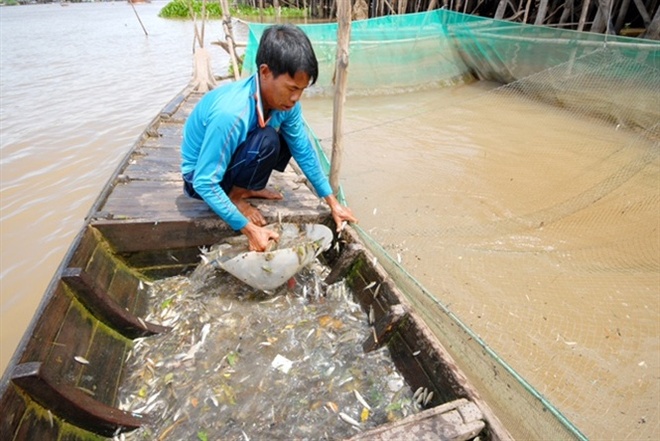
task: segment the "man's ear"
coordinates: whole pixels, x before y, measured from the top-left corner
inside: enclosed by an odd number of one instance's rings
[[[272,74],[272,73],[268,65],[266,64],[261,64],[259,67],[259,71],[260,75],[265,76]]]

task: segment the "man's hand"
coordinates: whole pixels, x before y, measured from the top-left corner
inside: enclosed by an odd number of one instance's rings
[[[267,228],[264,228],[253,223],[249,222],[241,231],[248,239],[248,247],[249,251],[257,251],[262,252],[266,250],[271,240],[277,242],[279,239],[279,234],[276,232]]]
[[[342,225],[344,221],[356,223],[359,221],[353,214],[350,208],[341,205],[334,195],[330,195],[325,198],[325,200],[328,204],[331,210],[332,215],[334,220],[336,224],[336,231],[340,232]]]

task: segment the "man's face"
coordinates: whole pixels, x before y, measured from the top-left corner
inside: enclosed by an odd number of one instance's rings
[[[310,79],[308,75],[301,71],[296,72],[295,76],[293,77],[286,73],[274,78],[272,71],[264,63],[259,69],[261,81],[260,85],[264,110],[278,110],[283,111],[290,110],[300,98],[304,90],[309,84]]]

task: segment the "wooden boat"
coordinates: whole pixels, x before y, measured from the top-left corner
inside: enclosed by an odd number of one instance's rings
[[[204,203],[183,196],[179,167],[179,149],[183,124],[201,95],[188,86],[169,103],[149,125],[123,160],[92,207],[83,226],[50,284],[32,321],[2,378],[0,385],[0,439],[5,440],[67,440],[114,436],[137,428],[149,421],[147,416],[119,410],[117,400],[118,389],[125,372],[126,358],[135,338],[171,332],[167,327],[143,319],[148,302],[141,281],[186,273],[199,264],[199,249],[234,233]],[[397,368],[413,390],[423,387],[435,393],[427,409],[405,418],[356,435],[353,439],[395,440],[413,436],[417,439],[458,439],[507,440],[511,436],[408,303],[393,281],[363,245],[358,235],[349,226],[341,246],[328,252],[323,256],[332,269],[326,282],[346,278],[363,310],[374,310],[373,336],[364,340],[365,351],[387,344]],[[258,206],[271,221],[279,214],[284,222],[331,224],[329,211],[319,208],[319,201],[306,186],[294,183],[296,172],[292,169],[271,178],[285,195],[285,201],[263,202]],[[374,281],[380,285],[378,297],[368,287]]]

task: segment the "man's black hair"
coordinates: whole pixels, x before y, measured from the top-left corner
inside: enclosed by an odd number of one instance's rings
[[[265,64],[270,68],[275,78],[282,74],[288,73],[291,77],[295,76],[296,72],[301,71],[308,74],[310,78],[310,86],[316,82],[318,75],[318,62],[311,43],[308,37],[299,27],[288,24],[269,26],[263,33],[260,41],[256,57],[257,70],[261,64]]]

